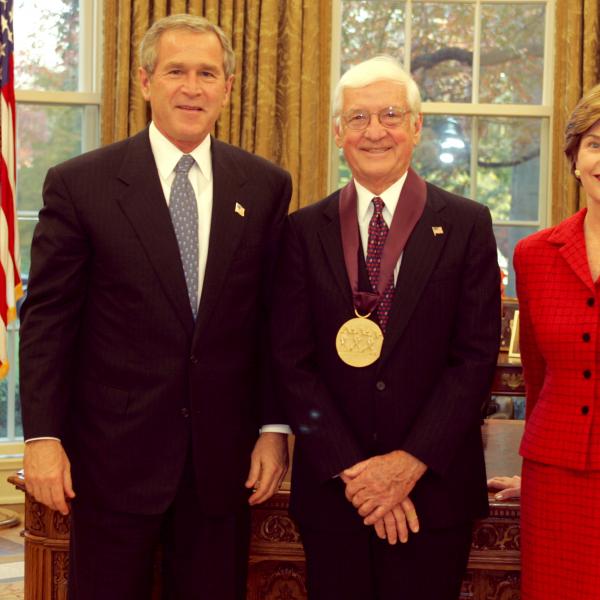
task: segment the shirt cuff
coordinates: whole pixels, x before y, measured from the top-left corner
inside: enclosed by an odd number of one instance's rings
[[[62,441],[58,438],[50,436],[43,436],[45,437],[40,437],[30,438],[26,440],[25,439],[25,444],[26,444],[30,442],[44,440],[54,440],[59,442]]]
[[[259,431],[261,433],[273,432],[277,433],[288,434],[288,435],[292,433],[291,429],[288,425],[284,424],[266,424],[261,427]]]

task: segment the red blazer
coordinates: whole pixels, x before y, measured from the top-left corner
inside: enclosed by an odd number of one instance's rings
[[[583,226],[586,208],[554,227],[541,231],[521,241],[516,247],[514,257],[520,313],[520,347],[525,376],[527,397],[527,422],[521,448],[522,457],[544,463],[574,469],[600,469],[600,389],[598,341],[600,337],[600,286],[592,281],[586,253]]]

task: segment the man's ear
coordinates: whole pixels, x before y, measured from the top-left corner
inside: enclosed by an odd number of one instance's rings
[[[228,102],[229,102],[232,88],[235,76],[232,73],[227,79],[225,83],[225,96],[221,107],[225,107]]]
[[[341,148],[343,144],[343,134],[341,125],[339,117],[335,117],[333,120],[334,135],[334,139],[337,147]]]
[[[143,67],[139,67],[138,72],[141,92],[145,100],[148,101],[150,100],[150,76],[147,72]]]
[[[421,137],[423,124],[423,114],[419,113],[414,119],[413,130],[413,142],[416,146],[419,142]]]

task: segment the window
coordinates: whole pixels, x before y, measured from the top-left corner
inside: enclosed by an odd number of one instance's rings
[[[49,167],[99,145],[99,108],[100,104],[99,67],[100,2],[96,0],[14,0],[15,84],[17,107],[17,215],[20,239],[21,269],[25,289],[29,272],[31,239],[41,205],[41,193],[44,177]],[[22,437],[18,385],[18,323],[14,323],[8,338],[9,361],[11,366],[8,377],[0,382],[0,440],[11,442]]]
[[[554,24],[554,0],[452,0],[440,1],[418,0],[338,0],[334,7],[334,23],[339,23],[340,43],[333,46],[340,55],[334,58],[335,79],[351,65],[378,54],[389,54],[398,59],[413,76],[420,88],[423,101],[424,125],[421,142],[414,152],[413,165],[419,174],[436,185],[486,204],[491,209],[498,246],[500,264],[505,270],[506,296],[516,296],[511,258],[517,241],[547,224],[550,198],[549,170],[552,82],[552,36]],[[343,186],[351,175],[342,157],[336,150],[334,187]]]

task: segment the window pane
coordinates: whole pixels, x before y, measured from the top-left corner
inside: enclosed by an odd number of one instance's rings
[[[537,231],[538,227],[523,227],[513,226],[495,225],[494,228],[498,249],[498,258],[499,264],[505,275],[505,288],[504,295],[508,297],[516,297],[515,277],[513,265],[513,260],[514,248],[519,240]]]
[[[83,122],[85,108],[74,106],[48,105],[36,105],[19,103],[17,107],[17,209],[22,210],[38,210],[41,205],[41,195],[42,185],[48,168],[83,152],[82,139]]]
[[[15,67],[15,86],[19,89],[54,91],[88,91],[80,89],[79,73],[80,53],[80,29],[79,25],[80,13],[79,0],[15,0],[14,5]]]
[[[421,176],[431,182],[449,191],[469,197],[470,190],[471,117],[427,115],[424,119],[423,129],[420,143],[415,149],[412,165]]]
[[[32,233],[37,213],[41,207],[41,194],[44,179],[49,168],[69,158],[81,154],[84,149],[82,140],[85,111],[90,108],[55,105],[36,105],[18,103],[17,108],[17,208],[19,220],[21,255],[21,272],[26,275],[29,271],[29,248]]]
[[[477,172],[477,200],[489,206],[495,221],[518,220],[538,221],[539,217],[540,143],[541,118],[506,118],[482,117],[478,119],[479,145]]]
[[[436,3],[413,4],[411,67],[411,71],[420,89],[423,100],[454,102],[470,102],[472,92],[472,75],[474,6],[470,4]]]
[[[22,437],[22,431],[21,412],[19,396],[19,376],[18,353],[18,335],[16,325],[10,325],[8,333],[8,349],[10,368],[8,376],[0,381],[0,441],[4,441]],[[14,434],[9,436],[9,412],[14,410]]]
[[[481,52],[480,65],[480,101],[494,103],[541,104],[542,100],[544,45],[545,7],[538,4],[482,4]]]
[[[7,416],[8,394],[8,378],[0,380],[0,438],[7,438]]]
[[[404,38],[405,2],[396,0],[382,0],[375,2],[371,0],[342,0],[341,72],[343,73],[352,65],[380,54],[388,54],[403,62],[404,52]]]
[[[24,285],[27,283],[28,276],[30,269],[30,254],[32,238],[34,229],[37,223],[37,212],[35,216],[24,218],[19,216],[18,221],[20,253],[20,270]]]

